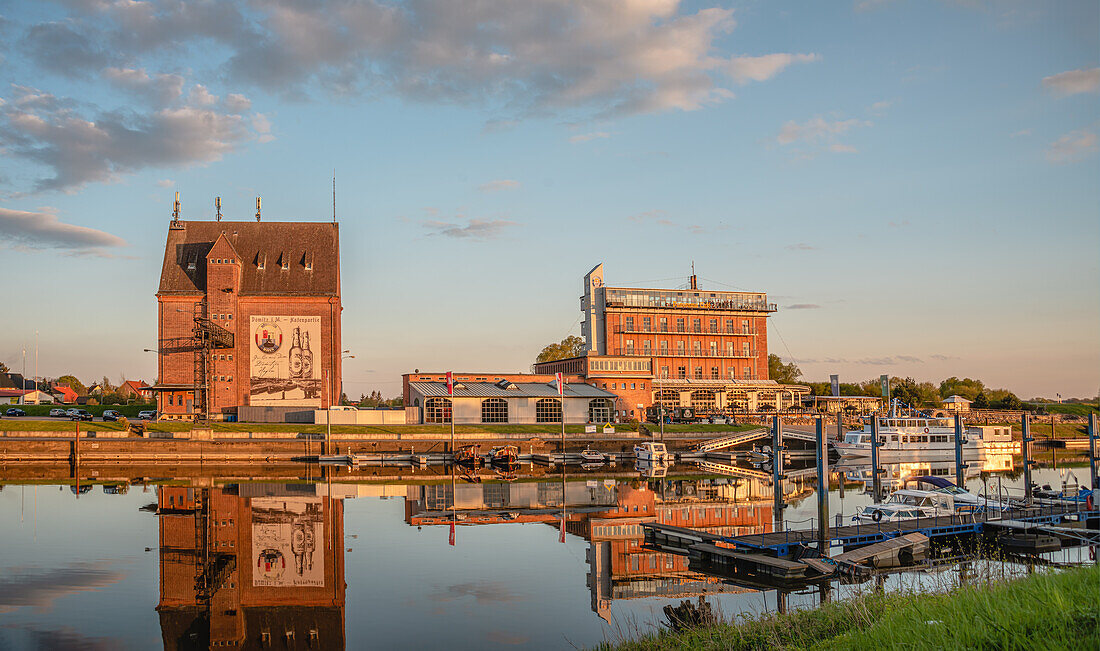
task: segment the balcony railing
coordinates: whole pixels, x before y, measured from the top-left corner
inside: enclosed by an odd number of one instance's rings
[[[731,352],[723,350],[712,352],[708,350],[692,351],[663,350],[659,349],[651,350],[636,347],[634,348],[626,348],[612,349],[609,354],[619,356],[667,357],[748,359],[754,358],[759,354],[757,350]]]
[[[618,325],[611,330],[615,334],[661,334],[684,335],[693,334],[719,336],[747,336],[759,334],[756,329],[741,329],[737,328],[729,329],[705,329],[695,330],[688,328],[681,330],[672,329],[662,330],[656,328],[632,327],[625,325]]]

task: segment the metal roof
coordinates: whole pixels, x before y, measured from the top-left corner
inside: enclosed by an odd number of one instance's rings
[[[550,383],[510,383],[516,389],[507,389],[490,382],[463,382],[455,382],[454,397],[458,398],[515,397],[527,398],[534,397],[558,397],[557,387]],[[617,398],[616,394],[587,384],[565,384],[564,394],[565,398]],[[448,397],[446,382],[410,382],[409,386],[425,397]]]

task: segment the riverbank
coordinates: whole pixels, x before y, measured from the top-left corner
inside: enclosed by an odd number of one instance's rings
[[[767,614],[736,625],[724,624],[677,633],[654,634],[626,642],[597,647],[609,651],[734,649],[812,649],[923,648],[1049,649],[1100,648],[1100,568],[1093,566],[1053,572],[1046,572],[1010,582],[968,586],[939,594],[915,593],[882,595],[874,594],[785,615]]]

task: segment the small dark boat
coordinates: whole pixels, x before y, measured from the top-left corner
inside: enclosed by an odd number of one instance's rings
[[[1057,537],[1044,534],[1021,532],[1013,532],[1001,536],[998,541],[1005,550],[1013,553],[1034,554],[1057,551],[1061,549],[1061,542]]]
[[[478,467],[483,463],[483,459],[480,453],[480,445],[469,445],[455,450],[454,457],[454,462],[459,465]]]
[[[490,452],[490,461],[493,465],[506,467],[510,467],[518,465],[518,458],[519,452],[517,447],[512,445],[507,445],[493,448]]]

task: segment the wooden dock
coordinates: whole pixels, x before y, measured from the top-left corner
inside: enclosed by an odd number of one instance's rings
[[[858,548],[833,557],[834,561],[839,564],[859,564],[869,561],[873,567],[882,567],[910,562],[915,559],[923,557],[927,552],[929,545],[929,538],[923,534],[914,532]]]

